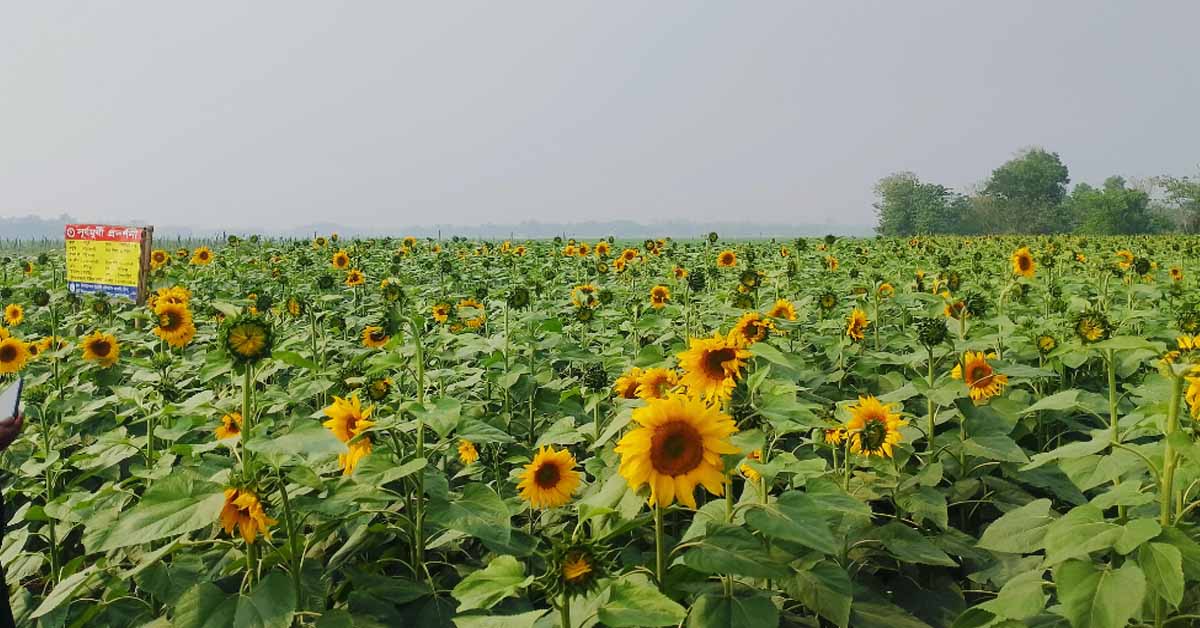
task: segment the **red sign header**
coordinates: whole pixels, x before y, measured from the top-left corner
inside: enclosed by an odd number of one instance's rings
[[[69,224],[65,226],[64,235],[66,240],[105,241],[120,242],[140,242],[142,238],[142,228],[136,227],[114,226],[95,224]]]

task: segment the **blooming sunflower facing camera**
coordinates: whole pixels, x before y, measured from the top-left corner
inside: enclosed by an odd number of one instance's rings
[[[658,399],[667,397],[669,392],[678,384],[678,375],[674,370],[663,368],[651,368],[644,371],[637,381],[636,396],[642,399]]]
[[[650,292],[650,304],[655,309],[660,309],[666,306],[671,297],[669,288],[664,285],[660,284],[653,287]]]
[[[544,446],[539,450],[520,476],[518,487],[520,497],[534,508],[552,508],[567,504],[580,484],[580,474],[575,470],[576,460],[568,450],[556,450],[551,446]]]
[[[365,276],[361,270],[355,269],[351,269],[347,274],[345,281],[345,285],[351,287],[359,286],[364,284],[366,280]]]
[[[193,253],[190,261],[191,265],[202,266],[208,265],[213,261],[214,257],[213,251],[208,246],[200,246]]]
[[[6,325],[11,327],[19,325],[24,319],[24,310],[19,304],[9,304],[4,309],[4,321]]]
[[[109,368],[119,360],[120,346],[115,336],[97,331],[81,340],[81,345],[84,360],[94,362],[102,368]]]
[[[365,347],[372,348],[379,348],[383,347],[389,342],[390,338],[383,327],[375,325],[371,325],[364,328],[362,335],[362,343]]]
[[[613,389],[616,396],[623,399],[634,399],[638,398],[637,393],[643,373],[642,369],[638,367],[632,367],[620,376],[619,376],[614,384]]]
[[[1011,259],[1012,270],[1014,274],[1022,277],[1029,278],[1033,277],[1036,271],[1036,263],[1033,258],[1031,251],[1028,247],[1022,247],[1013,252]]]
[[[347,270],[350,266],[351,261],[347,252],[343,250],[338,250],[331,258],[331,266],[336,269],[341,270]]]
[[[738,261],[736,253],[731,250],[725,250],[720,253],[717,258],[717,266],[723,268],[728,268],[735,267]]]
[[[778,299],[772,307],[767,313],[768,317],[793,321],[797,320],[797,313],[795,307],[792,302],[785,299]]]
[[[174,348],[183,348],[193,340],[196,330],[191,312],[185,304],[169,302],[161,300],[154,309],[157,325],[153,328],[154,334]]]
[[[1001,393],[1008,380],[1007,376],[995,372],[993,368],[988,362],[988,356],[981,352],[973,352],[969,351],[964,354],[962,363],[955,366],[951,374],[952,379],[963,379],[969,390],[970,398],[975,402],[985,401]]]
[[[751,311],[743,314],[731,330],[730,334],[736,342],[748,347],[767,338],[771,332],[775,329],[774,324],[769,318],[765,318],[758,312]]]
[[[15,337],[8,336],[0,339],[0,374],[9,374],[18,372],[23,369],[30,358],[30,353],[26,343]]]
[[[860,397],[857,403],[848,407],[852,418],[846,423],[845,430],[851,452],[890,458],[894,455],[894,446],[901,441],[900,427],[907,425],[907,421],[901,420],[899,412],[894,411],[891,405],[881,403],[875,396]]]
[[[275,525],[277,521],[266,516],[265,511],[259,498],[252,492],[246,489],[228,488],[225,492],[225,504],[220,514],[220,522],[226,533],[231,535],[236,527],[247,544],[253,543],[260,534],[269,539],[270,535],[270,526]]]
[[[714,331],[712,338],[693,338],[689,340],[689,349],[677,355],[683,373],[679,383],[686,387],[691,394],[707,400],[722,400],[730,398],[751,353],[735,340]]]
[[[360,460],[372,451],[372,443],[369,435],[362,435],[375,423],[369,419],[374,407],[363,409],[357,394],[352,394],[348,400],[335,396],[332,404],[323,409],[323,414],[330,418],[322,424],[330,430],[337,439],[347,445],[347,452],[339,455],[339,465],[343,471],[343,475],[351,475]]]
[[[697,507],[693,491],[700,484],[711,493],[718,496],[723,494],[724,468],[721,455],[739,453],[739,449],[727,441],[737,430],[734,420],[716,406],[702,400],[682,395],[674,395],[666,399],[649,400],[646,406],[633,410],[632,420],[639,426],[622,437],[615,450],[621,459],[619,471],[634,491],[648,484],[650,488],[649,502],[660,507],[668,507],[677,500],[692,509]]]

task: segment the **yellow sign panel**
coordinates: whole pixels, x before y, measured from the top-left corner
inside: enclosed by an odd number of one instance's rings
[[[64,234],[66,253],[66,278],[70,291],[78,293],[103,292],[110,295],[140,299],[140,288],[144,283],[144,270],[147,266],[150,228],[72,224],[66,226]]]

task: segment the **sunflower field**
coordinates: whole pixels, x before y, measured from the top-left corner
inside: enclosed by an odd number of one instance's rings
[[[1195,280],[1200,241],[1193,236],[724,240],[714,233],[704,240],[496,241],[320,237],[307,241],[236,238],[154,251],[148,303],[67,293],[61,249],[0,251],[0,385],[25,377],[24,431],[0,457],[7,527],[0,552],[17,623],[30,626],[265,627],[312,626],[531,627],[1095,627],[1200,625],[1200,313]]]

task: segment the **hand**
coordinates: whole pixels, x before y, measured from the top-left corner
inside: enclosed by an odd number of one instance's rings
[[[6,450],[16,438],[22,429],[23,423],[23,416],[19,415],[11,420],[5,421],[0,421],[0,451]]]

